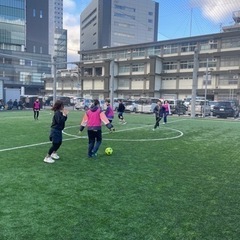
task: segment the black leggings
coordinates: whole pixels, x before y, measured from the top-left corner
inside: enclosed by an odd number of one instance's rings
[[[39,115],[39,110],[34,110],[34,119],[38,119]]]
[[[49,149],[48,154],[50,155],[54,152],[56,152],[59,148],[61,146],[62,142],[56,143],[53,142],[52,145],[53,146]]]

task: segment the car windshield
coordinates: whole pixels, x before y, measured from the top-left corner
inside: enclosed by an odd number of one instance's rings
[[[221,106],[219,107],[223,106],[227,107],[231,107],[231,103],[229,102],[218,102],[216,106]]]
[[[215,106],[219,103],[218,102],[212,101],[210,101],[209,104]]]
[[[133,101],[124,101],[124,104],[127,105],[132,105],[133,103]]]

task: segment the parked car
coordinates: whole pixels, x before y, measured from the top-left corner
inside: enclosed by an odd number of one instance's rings
[[[164,101],[167,100],[170,106],[171,113],[174,114],[182,115],[186,114],[187,108],[185,105],[183,100],[171,99],[164,99]]]
[[[188,107],[191,101],[192,97],[188,96],[190,97],[188,97],[184,100],[184,104],[187,108]],[[196,101],[199,100],[203,100],[206,98],[202,97],[196,96]]]
[[[64,106],[70,106],[71,104],[71,98],[66,96],[56,96],[56,100],[61,100],[63,102]],[[53,104],[53,96],[48,96],[45,101],[45,105],[48,106],[52,106]]]
[[[137,112],[146,113],[153,113],[154,108],[159,100],[159,98],[143,97],[140,98],[136,101],[137,105],[137,110],[136,110]]]
[[[213,108],[213,110],[212,115],[214,116],[226,118],[229,117],[237,117],[239,113],[237,106],[231,101],[219,101]]]
[[[92,105],[93,101],[92,99],[88,99],[82,98],[83,99],[79,99],[75,105],[75,109],[80,110],[86,110]]]
[[[136,101],[132,100],[128,100],[124,101],[125,108],[125,112],[137,112],[138,107],[138,103],[137,105]]]
[[[216,106],[218,102],[219,101],[209,101],[211,112],[213,112],[214,106]]]
[[[209,101],[208,100],[204,101],[206,100],[196,100],[195,103],[195,116],[210,116],[211,114],[211,109],[209,103]],[[190,115],[191,115],[191,101],[188,107],[187,114]]]

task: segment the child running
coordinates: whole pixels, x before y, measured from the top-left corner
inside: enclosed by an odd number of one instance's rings
[[[64,129],[66,120],[67,120],[68,110],[64,109],[64,105],[62,101],[58,100],[57,100],[52,108],[52,111],[54,111],[54,115],[52,119],[52,122],[50,134],[50,141],[52,141],[52,145],[48,152],[48,153],[44,159],[44,162],[47,163],[53,163],[56,161],[53,159],[58,159],[60,158],[57,153],[57,151],[60,147],[62,143],[62,130]]]
[[[89,158],[97,156],[97,153],[100,146],[102,142],[102,137],[101,122],[103,122],[107,128],[111,131],[114,131],[114,128],[107,118],[104,112],[101,110],[99,100],[95,99],[93,102],[93,104],[90,108],[90,109],[86,111],[82,120],[80,127],[80,133],[81,133],[87,125],[88,133],[88,156]]]
[[[159,123],[163,117],[165,113],[165,107],[163,106],[161,101],[159,100],[153,111],[154,111],[156,120],[156,122],[153,129],[154,132],[156,128],[159,127]]]
[[[108,119],[110,123],[112,123],[114,116],[114,112],[110,104],[110,99],[106,99],[105,102],[105,103],[107,107],[105,113],[105,114]]]
[[[125,107],[122,101],[123,100],[119,100],[118,113],[119,123],[122,124],[126,124],[127,123],[124,118],[123,116],[124,110],[125,112]]]

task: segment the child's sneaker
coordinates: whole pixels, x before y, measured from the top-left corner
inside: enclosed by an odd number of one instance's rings
[[[51,156],[51,158],[58,159],[60,158],[57,153],[52,153]]]
[[[55,161],[50,157],[45,157],[43,161],[46,163],[54,163]]]

